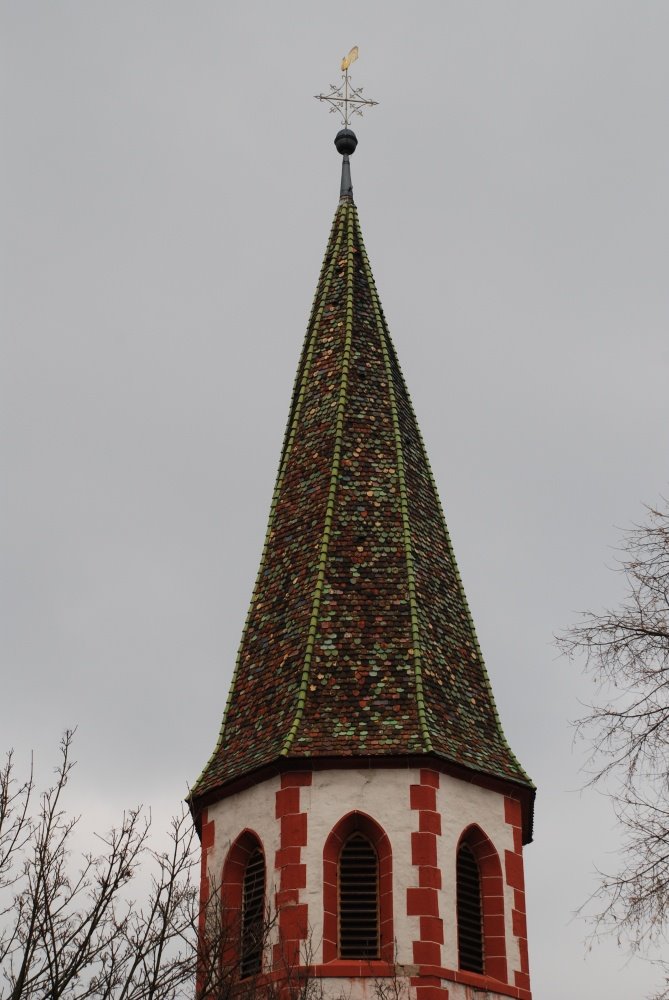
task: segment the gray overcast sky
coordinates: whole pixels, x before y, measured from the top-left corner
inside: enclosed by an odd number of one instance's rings
[[[584,925],[571,917],[593,886],[593,870],[615,864],[618,833],[608,802],[591,792],[580,793],[582,753],[569,724],[593,691],[575,666],[556,658],[551,636],[585,607],[616,603],[622,583],[609,569],[620,533],[668,488],[667,443],[669,199],[669,4],[662,2],[471,0],[431,3],[329,3],[17,0],[0,4],[2,439],[2,742],[25,762],[34,747],[40,774],[47,777],[63,727],[77,724],[78,774],[70,792],[70,806],[99,828],[141,800],[162,819],[175,809],[213,747],[260,552],[294,372],[338,191],[339,159],[332,144],[337,121],[311,98],[337,78],[339,60],[353,43],[361,47],[352,75],[380,105],[359,122],[353,181],[368,252],[427,445],[507,736],[538,786],[535,843],[526,850],[531,968],[536,998],[631,1000],[652,988],[655,970],[605,942],[586,955]]]

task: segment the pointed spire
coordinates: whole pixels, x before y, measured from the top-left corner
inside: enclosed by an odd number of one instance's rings
[[[243,635],[219,741],[192,794],[200,803],[228,784],[286,760],[435,758],[464,776],[475,774],[525,789],[526,829],[530,827],[532,785],[505,740],[416,419],[380,304],[351,193],[349,173],[334,218],[296,378],[262,559]],[[336,146],[345,158],[356,147],[345,129]]]

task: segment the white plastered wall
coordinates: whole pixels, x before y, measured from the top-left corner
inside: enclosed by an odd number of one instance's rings
[[[257,834],[264,849],[266,859],[268,876],[268,888],[273,889],[274,855],[279,846],[280,826],[275,817],[275,796],[280,787],[280,778],[276,776],[221,800],[208,808],[208,820],[215,823],[214,845],[208,856],[209,876],[219,882],[221,877],[222,867],[231,846],[244,830],[248,829]]]
[[[318,947],[319,961],[322,961],[323,863],[323,850],[326,839],[333,828],[344,816],[355,810],[365,813],[383,828],[391,843],[393,872],[393,906],[394,932],[397,945],[397,961],[402,964],[413,962],[412,943],[418,936],[418,918],[406,917],[406,888],[417,884],[414,867],[411,863],[411,834],[417,827],[417,814],[409,808],[409,786],[419,780],[419,772],[414,769],[352,769],[314,771],[312,786],[303,790],[308,814],[308,846],[304,854],[307,866],[307,901],[309,905],[309,917]]]
[[[517,941],[512,932],[512,910],[514,902],[513,889],[506,884],[505,869],[505,850],[514,851],[512,827],[505,823],[504,796],[497,792],[464,782],[448,775],[442,774],[437,795],[437,808],[442,818],[442,836],[437,839],[438,860],[442,873],[442,890],[440,900],[440,911],[444,924],[443,965],[448,968],[458,969],[456,910],[456,850],[461,833],[472,824],[477,824],[491,841],[499,856],[504,884],[504,906],[507,964],[509,978],[513,984],[513,972],[521,967]]]
[[[418,829],[419,813],[410,808],[410,785],[420,783],[420,771],[416,768],[314,770],[312,785],[300,788],[300,810],[308,814],[307,846],[302,849],[302,862],[306,864],[307,885],[300,898],[308,904],[312,961],[322,963],[323,847],[332,828],[353,809],[367,814],[384,829],[391,843],[393,863],[393,911],[397,961],[401,965],[413,964],[412,942],[420,937],[419,918],[406,916],[406,888],[418,885],[418,870],[411,862],[411,833]],[[504,795],[441,773],[436,806],[442,817],[442,836],[437,838],[438,864],[443,874],[439,904],[444,926],[443,966],[457,969],[457,943],[455,899],[455,853],[460,834],[473,822],[483,830],[498,851],[504,875],[504,851],[514,849],[512,828],[504,821]],[[208,818],[215,823],[214,847],[209,856],[209,875],[218,881],[230,846],[244,829],[252,829],[259,837],[266,853],[269,890],[273,897],[277,876],[273,869],[274,854],[280,845],[280,822],[275,817],[275,794],[281,786],[277,776],[222,800],[209,808]],[[504,879],[507,962],[512,983],[514,970],[520,967],[517,943],[512,933],[513,892]],[[465,1000],[464,988],[448,983],[453,1000]],[[326,994],[341,996],[340,980],[330,980]]]
[[[280,778],[277,776],[221,800],[208,808],[208,820],[215,823],[214,844],[208,855],[208,875],[212,884],[219,887],[221,883],[223,866],[231,846],[244,830],[250,830],[258,836],[265,854],[267,877],[267,901],[270,906],[277,888],[274,867],[275,852],[280,845],[280,825],[275,818],[275,796],[280,786]],[[267,936],[265,963],[271,962],[271,948],[277,938],[277,927],[271,927]]]

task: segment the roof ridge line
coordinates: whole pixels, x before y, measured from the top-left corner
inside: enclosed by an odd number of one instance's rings
[[[413,648],[414,674],[419,724],[425,752],[431,752],[433,748],[426,717],[421,658],[421,643],[418,622],[415,577],[408,512],[407,494],[403,452],[396,401],[393,390],[390,362],[386,341],[386,332],[382,317],[379,298],[363,239],[356,210],[355,217],[358,237],[363,265],[372,293],[372,304],[377,325],[388,383],[388,393],[393,423],[399,485],[404,548],[406,558]]]
[[[307,698],[307,687],[318,626],[318,621],[325,578],[325,568],[330,541],[330,532],[339,477],[344,420],[353,333],[353,274],[352,261],[353,249],[351,212],[348,204],[342,215],[346,216],[347,227],[346,278],[346,323],[344,341],[344,351],[335,425],[335,437],[330,475],[330,483],[326,505],[316,579],[312,599],[307,642],[297,698],[297,708],[293,722],[281,750],[281,756],[285,757],[293,744],[302,719]]]
[[[241,656],[265,563],[269,539],[273,528],[278,501],[286,468],[295,438],[295,431],[301,410],[306,382],[312,360],[315,335],[319,329],[324,309],[324,304],[331,282],[343,234],[343,224],[334,245],[332,257],[326,269],[327,251],[339,221],[340,212],[336,211],[326,246],[326,252],[312,305],[302,350],[307,349],[305,364],[301,374],[298,367],[295,377],[292,398],[297,394],[296,404],[289,416],[277,477],[271,500],[269,518],[262,549],[260,563],[254,584],[251,599],[243,627],[236,660],[218,738],[213,751],[191,790],[192,795],[222,746],[227,718],[232,701],[241,662]],[[323,278],[325,279],[318,309],[319,292]],[[311,339],[311,345],[307,347]]]
[[[447,522],[419,425],[414,412],[412,401],[407,390],[406,394],[409,407],[413,416],[419,442],[440,515],[449,554],[474,643],[475,649],[478,655],[483,681],[488,693],[492,710],[501,740],[521,773],[526,779],[531,788],[535,788],[534,784],[518,759],[507,740],[497,707],[492,687],[471,611],[452,543]],[[401,371],[399,376],[403,379]]]
[[[451,540],[448,525],[423,438],[408,389],[404,384],[406,399],[411,413],[419,444],[440,515],[441,523],[454,572],[478,657],[484,683],[490,699],[490,703],[502,742],[520,771],[531,787],[536,788],[507,741],[500,717],[471,611]],[[388,340],[392,345],[392,339],[389,332],[370,266],[370,279],[372,285],[375,305],[378,304],[383,329]],[[397,367],[399,376],[404,383],[404,377],[398,363]],[[366,249],[364,255],[366,259]]]
[[[347,396],[353,326],[353,269],[352,262],[353,250],[351,209],[347,206],[344,213],[347,221],[347,282],[345,336],[341,378],[335,425],[335,438],[330,479],[316,580],[312,598],[312,607],[295,717],[280,753],[283,757],[287,755],[296,737],[304,712],[307,687],[318,624],[322,593],[325,580],[325,569],[328,553],[333,515],[339,477],[343,431],[344,413]]]

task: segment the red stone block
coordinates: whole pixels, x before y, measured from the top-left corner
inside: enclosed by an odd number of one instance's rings
[[[328,963],[337,958],[337,922],[335,916],[327,913],[324,920],[323,945],[323,962]]]
[[[246,861],[243,862],[229,858],[225,866],[225,885],[229,882],[242,882],[246,866]]]
[[[438,916],[438,898],[435,890],[426,888],[407,888],[407,916]]]
[[[522,850],[523,846],[522,841],[522,832],[520,828],[514,826],[513,830],[513,834],[514,850],[517,854],[522,854]]]
[[[419,886],[422,888],[428,888],[441,889],[442,885],[442,877],[440,869],[424,865],[419,867]]]
[[[300,847],[283,847],[275,852],[275,868],[280,869],[289,864],[299,863],[301,859],[301,851]]]
[[[480,840],[478,843],[477,857],[479,864],[485,867],[485,863],[498,857],[496,850],[490,841],[486,840],[482,842]]]
[[[300,846],[306,846],[307,842],[307,813],[298,813],[282,817],[281,822],[281,847]]]
[[[324,909],[326,912],[337,913],[337,886],[333,884],[327,883],[323,887],[323,899]]]
[[[521,966],[521,970],[526,973],[529,971],[528,952],[527,940],[523,938],[519,938],[518,943]]]
[[[528,974],[524,972],[520,972],[516,971],[514,974],[515,984],[519,989],[529,991],[530,987],[530,982]]]
[[[422,965],[424,964],[439,965],[441,961],[441,949],[439,944],[432,942],[415,941],[413,944],[413,957],[414,963]]]
[[[333,886],[337,886],[337,866],[336,862],[329,860],[325,860],[323,866],[323,880],[324,884],[328,884]]]
[[[394,950],[393,927],[393,921],[391,916],[386,919],[381,921],[380,928],[380,936],[382,942],[388,942]],[[392,951],[388,958],[393,959],[393,955]],[[382,948],[383,952],[385,949],[385,944]]]
[[[518,910],[514,909],[512,911],[512,916],[513,932],[516,937],[527,938],[527,932],[526,917],[524,913]]]
[[[485,914],[483,921],[484,933],[487,941],[489,936],[494,937],[500,936],[503,938],[505,934],[505,923],[503,914],[497,914],[491,915]]]
[[[283,889],[276,892],[275,896],[276,906],[277,910],[297,904],[299,901],[299,891],[296,889]]]
[[[522,815],[520,802],[513,797],[505,796],[504,802],[505,812],[505,822],[513,826],[518,827],[522,827]]]
[[[346,839],[346,835],[342,837],[337,831],[332,831],[329,836],[324,846],[324,857],[325,857],[338,863],[340,851]]]
[[[290,937],[286,937],[281,943],[281,955],[279,968],[284,969],[294,969],[299,966],[300,956],[300,939]]]
[[[417,810],[426,809],[424,810],[436,811],[436,791],[434,787],[423,785],[410,785],[410,805],[411,809]]]
[[[201,844],[203,850],[210,848],[214,845],[215,827],[215,823],[212,821],[202,824],[202,831]]]
[[[364,962],[335,959],[323,965],[317,965],[313,967],[314,974],[321,977],[336,978],[353,978],[357,979],[377,974],[382,976],[388,974],[386,963],[374,960]]]
[[[312,772],[297,772],[288,772],[281,775],[281,787],[285,788],[293,786],[308,786],[312,784]]]
[[[440,782],[440,777],[439,772],[429,769],[421,769],[420,774],[420,781],[422,785],[427,785],[438,789]]]
[[[283,938],[287,940],[293,940],[306,938],[308,926],[307,914],[308,910],[306,903],[301,905],[291,906],[280,911],[279,916],[279,925]]]
[[[387,893],[392,900],[392,871],[385,872],[381,872],[379,876],[379,895],[383,898]]]
[[[489,977],[504,983],[508,982],[508,976],[506,958],[504,954],[495,956],[486,956],[486,968]]]
[[[420,985],[416,987],[416,1000],[448,1000],[448,990],[439,986],[428,986]]]
[[[481,848],[484,850],[488,847],[489,841],[485,834],[479,829],[475,829],[470,831],[467,838],[470,846]]]
[[[300,812],[300,788],[295,786],[282,789],[276,793],[275,810],[275,814],[276,818],[281,818],[286,815]]]
[[[306,888],[306,865],[302,864],[285,866],[282,870],[281,875],[281,890]]]
[[[380,862],[382,862],[386,859],[390,859],[392,855],[391,845],[387,836],[384,832],[376,843],[376,847]]]
[[[503,879],[501,875],[484,875],[481,879],[482,892],[486,897],[489,895],[493,896],[498,895],[503,895],[504,889]]]
[[[505,956],[505,938],[503,934],[498,936],[486,935],[485,940],[486,957],[500,957]]]
[[[437,812],[422,810],[419,815],[419,831],[431,833],[437,835],[441,835],[442,831],[441,822],[441,815]]]
[[[242,898],[242,889],[241,884],[234,884],[230,885],[223,885],[221,893],[222,903],[225,908],[237,910],[241,906]]]
[[[486,915],[500,915],[504,913],[504,898],[501,894],[497,895],[486,896],[484,902],[484,907]]]
[[[422,941],[429,941],[443,944],[444,939],[443,930],[443,921],[435,917],[420,917],[420,936]]]
[[[437,863],[437,859],[436,838],[434,834],[428,833],[415,832],[411,834],[412,856],[412,864],[417,865],[425,865],[436,867]]]
[[[510,886],[524,891],[524,877],[522,857],[507,850],[505,856],[506,881]]]

